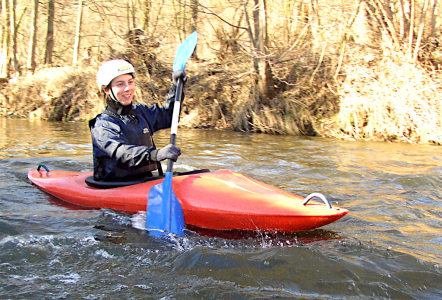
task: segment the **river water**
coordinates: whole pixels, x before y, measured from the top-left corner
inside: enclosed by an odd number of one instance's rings
[[[190,170],[196,168],[231,169],[304,197],[313,192],[321,192],[335,205],[351,210],[343,219],[319,229],[306,232],[271,234],[267,233],[221,232],[187,230],[184,238],[155,239],[140,229],[143,219],[142,214],[132,216],[109,210],[86,210],[65,204],[39,190],[26,179],[27,171],[42,163],[53,169],[92,171],[91,142],[86,123],[56,123],[11,119],[0,119],[0,264],[0,299],[317,299],[442,299],[442,172],[441,147],[367,142],[355,142],[316,138],[179,129],[177,142],[183,153],[174,169]],[[156,133],[157,146],[168,144],[168,131]]]

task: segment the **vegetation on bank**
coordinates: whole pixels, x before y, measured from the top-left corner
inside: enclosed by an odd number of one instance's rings
[[[122,34],[114,34],[118,30],[111,27],[110,33],[100,32],[100,41],[91,33],[94,27],[83,26],[86,54],[73,65],[64,56],[57,64],[41,64],[27,73],[25,68],[10,70],[8,81],[2,87],[0,98],[0,115],[63,121],[88,120],[102,111],[104,107],[95,82],[95,75],[100,62],[117,57],[132,60],[138,72],[136,101],[143,103],[161,103],[171,83],[171,67],[175,50],[185,33],[197,28],[200,38],[196,54],[187,65],[188,82],[180,126],[299,135],[312,135],[338,138],[442,144],[442,52],[440,19],[437,2],[421,1],[391,3],[369,0],[341,3],[337,1],[283,1],[282,5],[272,1],[255,0],[255,5],[248,6],[231,0],[228,4],[190,1],[191,5],[179,2],[168,19],[162,9],[153,9],[156,4],[149,1],[151,19],[164,26],[148,26],[132,31],[135,21],[129,19],[127,26],[119,26]],[[193,21],[191,30],[184,23],[171,25],[167,20],[182,20],[186,18]],[[105,25],[112,27],[111,21],[115,13],[109,3]],[[88,19],[98,23],[101,19],[93,19],[92,9]],[[178,11],[182,18],[176,19]]]

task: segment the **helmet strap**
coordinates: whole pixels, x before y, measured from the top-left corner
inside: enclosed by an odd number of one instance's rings
[[[118,104],[122,105],[121,104],[120,102],[119,102],[112,89],[110,87],[109,92],[109,96],[111,99],[112,100]]]
[[[105,92],[105,100],[110,100],[115,104],[112,106],[121,107],[122,107],[122,104],[119,102],[112,89],[108,86],[108,92]]]
[[[111,91],[105,94],[105,101],[107,105],[107,109],[108,109],[117,115],[125,115],[129,114],[132,110],[132,105],[123,106],[120,102],[116,100],[115,94]]]

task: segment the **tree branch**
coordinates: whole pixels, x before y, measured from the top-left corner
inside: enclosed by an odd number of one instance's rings
[[[216,17],[223,22],[235,28],[247,30],[249,29],[247,27],[243,27],[241,26],[235,25],[226,20],[222,17],[216,13],[212,11],[207,7],[203,5],[200,3],[198,3],[198,7],[199,6],[208,11],[205,11],[199,10],[200,13],[203,13],[208,15],[212,15]]]

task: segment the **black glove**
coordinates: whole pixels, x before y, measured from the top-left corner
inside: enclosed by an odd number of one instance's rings
[[[149,158],[153,161],[162,161],[166,159],[170,159],[177,162],[178,156],[182,155],[181,154],[181,149],[172,144],[170,144],[165,147],[160,149],[153,150],[151,153],[151,158]]]
[[[179,78],[181,78],[183,82],[183,87],[187,81],[188,77],[186,75],[184,70],[176,70],[178,71],[174,71],[172,74],[173,85],[176,86]]]

